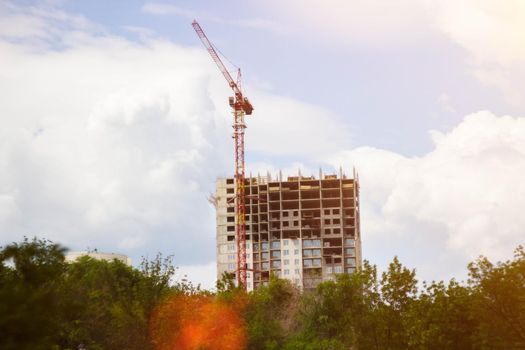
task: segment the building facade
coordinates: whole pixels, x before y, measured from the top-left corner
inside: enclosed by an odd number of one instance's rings
[[[117,260],[131,267],[132,263],[132,259],[126,256],[127,255],[112,253],[107,253],[95,251],[71,251],[66,254],[65,259],[66,262],[73,262],[80,258],[80,257],[87,256],[97,260],[104,260],[110,262]]]
[[[247,178],[245,184],[246,219],[247,289],[251,290],[267,283],[271,274],[289,280],[303,290],[313,289],[320,282],[333,279],[339,273],[352,273],[362,265],[359,211],[359,185],[355,175],[353,179],[347,178],[341,171],[340,176],[319,174],[319,178],[299,176],[273,179],[269,176]],[[235,186],[233,178],[217,179],[215,197],[217,212],[217,265],[218,279],[225,272],[236,273],[235,206]]]

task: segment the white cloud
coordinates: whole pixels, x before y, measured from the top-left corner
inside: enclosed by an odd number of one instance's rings
[[[434,1],[403,0],[399,1],[365,0],[329,0],[325,1],[305,0],[273,1],[268,0],[257,5],[260,11],[274,14],[277,19],[294,29],[293,33],[309,42],[314,39],[318,48],[324,45],[349,48],[362,47],[375,50],[397,50],[408,47],[407,53],[412,50],[423,51],[440,47],[455,54],[458,47],[464,50],[463,64],[465,72],[483,84],[492,88],[501,93],[504,99],[513,106],[524,107],[524,102],[519,93],[525,90],[525,21],[525,3],[520,0],[499,1],[495,0],[456,0]],[[448,55],[441,56],[446,59]]]
[[[468,50],[479,63],[497,63],[506,65],[525,60],[525,48],[522,44],[525,40],[525,5],[523,1],[513,0],[503,2],[492,0],[462,0],[458,1],[443,1],[435,5],[439,27],[457,43]]]
[[[215,152],[213,145],[222,141],[215,132],[216,119],[222,118],[207,94],[206,78],[185,63],[197,56],[191,51],[185,51],[166,43],[158,46],[159,53],[147,48],[130,46],[124,53],[118,45],[115,51],[94,47],[41,55],[15,54],[16,69],[11,65],[3,65],[0,70],[13,77],[1,84],[2,91],[9,91],[10,101],[4,104],[2,114],[10,126],[4,133],[3,155],[8,171],[2,178],[7,194],[11,195],[22,215],[16,225],[1,229],[8,235],[45,233],[68,244],[119,246],[127,250],[140,251],[140,243],[150,249],[158,248],[157,239],[164,240],[191,234],[196,241],[204,239],[212,228],[213,213],[205,201],[206,183],[212,184],[214,176],[208,169],[221,168],[227,154]],[[201,212],[202,221],[185,220],[195,212]],[[168,57],[172,58],[170,64],[162,63]],[[173,242],[170,249],[178,249]]]
[[[422,157],[408,158],[387,151],[370,148],[360,148],[339,154],[331,160],[333,164],[343,163],[347,167],[355,165],[359,169],[362,188],[362,228],[365,252],[378,255],[383,254],[385,245],[389,245],[387,261],[393,253],[398,254],[422,271],[425,278],[444,278],[464,270],[465,263],[481,253],[497,259],[507,259],[517,245],[525,243],[523,233],[525,218],[520,211],[525,205],[525,188],[522,184],[522,175],[525,171],[525,118],[498,117],[489,112],[479,112],[465,117],[463,122],[447,133],[432,132],[435,149]]]
[[[313,0],[298,0],[278,1],[272,0],[259,4],[260,8],[271,12],[285,23],[289,23],[290,28],[295,28],[298,34],[319,40],[319,44],[329,43],[331,45],[360,45],[381,48],[396,46],[401,44],[424,40],[433,26],[433,17],[426,7],[424,2],[412,0],[384,1],[370,0],[329,0],[321,2]]]
[[[462,0],[460,1],[444,1],[433,4],[434,11],[439,29],[458,45],[465,49],[468,54],[467,64],[473,76],[483,83],[492,86],[501,91],[508,102],[517,106],[523,106],[523,101],[519,92],[525,88],[523,83],[525,76],[525,47],[523,43],[525,39],[525,5],[523,1],[515,0],[502,2],[495,0]]]
[[[40,41],[49,42],[62,34],[58,25],[49,25],[51,20],[55,24],[72,29],[88,30],[92,32],[97,32],[102,31],[102,27],[91,22],[83,16],[68,13],[60,10],[53,6],[35,7],[19,7],[9,2],[2,2],[0,5],[0,37],[5,39],[28,40],[34,45]]]
[[[180,281],[184,279],[189,281],[196,285],[200,285],[201,288],[210,290],[216,288],[215,282],[217,273],[217,267],[215,262],[213,262],[203,265],[184,265],[179,267],[176,274],[175,279]]]
[[[247,151],[262,152],[270,156],[306,156],[314,160],[318,160],[325,155],[351,146],[351,132],[349,127],[339,120],[338,116],[328,110],[315,105],[291,100],[287,98],[261,93],[253,93],[253,97],[255,108],[254,117],[247,117],[248,128],[246,132],[249,139],[247,146]]]
[[[36,41],[34,32],[16,32],[14,37],[25,39],[11,43],[12,35],[0,42],[3,59],[0,63],[2,101],[0,111],[3,124],[0,141],[0,162],[5,170],[0,176],[0,205],[3,210],[0,219],[1,241],[19,240],[23,235],[44,235],[76,249],[92,247],[114,251],[119,249],[135,257],[160,250],[167,254],[175,253],[177,264],[214,260],[214,214],[205,197],[214,184],[215,172],[227,169],[228,138],[221,134],[229,117],[226,108],[216,108],[210,92],[213,75],[203,52],[179,46],[153,37],[141,45],[110,34],[91,31],[89,25],[81,26],[75,21],[65,21],[66,14],[51,16],[46,12],[17,8],[11,20],[18,23],[20,12],[24,17],[23,21],[44,21],[47,29],[53,32],[52,41]]]
[[[240,27],[264,30],[270,30],[275,32],[282,33],[286,31],[284,27],[271,20],[261,18],[239,19],[227,19],[212,15],[208,13],[200,11],[196,11],[171,4],[152,2],[150,2],[143,5],[142,11],[146,13],[159,16],[172,15],[184,17],[191,20],[195,19],[199,21],[208,21],[225,25],[232,25]]]
[[[505,65],[524,62],[525,56],[525,48],[522,44],[525,40],[525,4],[520,0],[511,0],[503,2],[496,0],[448,0],[436,2],[432,1],[403,0],[399,1],[363,0],[329,0],[322,2],[311,0],[290,0],[285,2],[279,1],[267,1],[260,5],[260,9],[267,9],[293,26],[297,26],[308,31],[302,33],[311,37],[324,38],[336,45],[361,43],[367,46],[378,46],[387,47],[391,44],[398,45],[403,42],[421,43],[433,39],[431,35],[441,32],[471,53],[474,59],[481,63],[497,63]]]

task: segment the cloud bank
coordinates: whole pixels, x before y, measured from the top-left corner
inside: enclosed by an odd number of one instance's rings
[[[521,179],[525,169],[525,119],[506,116],[499,117],[488,111],[481,111],[465,117],[463,121],[449,132],[431,131],[435,149],[421,157],[409,158],[388,151],[365,147],[339,153],[332,158],[331,164],[343,164],[347,167],[356,165],[359,170],[362,188],[362,227],[365,252],[377,254],[388,246],[392,254],[398,254],[419,267],[426,278],[447,277],[464,269],[467,261],[483,253],[494,259],[504,259],[510,256],[514,248],[524,243],[525,218],[520,212],[525,205],[525,186]]]

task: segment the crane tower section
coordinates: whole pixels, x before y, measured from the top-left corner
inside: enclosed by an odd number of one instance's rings
[[[219,56],[217,52],[197,21],[193,20],[192,26],[212,58],[227,81],[235,96],[229,98],[229,104],[232,109],[234,118],[233,127],[233,136],[235,148],[235,218],[236,227],[235,232],[237,257],[236,262],[237,280],[238,286],[246,289],[247,283],[246,247],[245,196],[245,170],[244,157],[245,153],[244,148],[245,130],[246,126],[245,121],[245,115],[251,115],[253,111],[253,107],[248,98],[244,96],[241,87],[241,74],[240,69],[237,69],[237,79],[234,80]]]

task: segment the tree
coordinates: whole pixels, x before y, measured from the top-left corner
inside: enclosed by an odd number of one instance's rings
[[[90,350],[103,349],[153,349],[149,336],[149,320],[154,307],[168,295],[197,289],[183,281],[179,281],[172,285],[171,279],[175,271],[170,258],[164,259],[160,256],[153,260],[144,262],[141,270],[130,267],[117,260],[111,262],[96,260],[86,256],[70,264],[65,263],[64,254],[65,248],[46,240],[24,238],[22,243],[13,243],[0,249],[0,349],[76,349],[80,343],[86,344]]]
[[[376,267],[365,261],[362,269],[352,274],[342,274],[337,276],[335,281],[329,281],[319,284],[314,292],[305,293],[302,297],[300,311],[297,318],[297,331],[286,343],[285,349],[331,349],[354,348],[372,349],[379,348],[378,338],[379,336],[378,313],[381,303]]]
[[[494,264],[484,257],[480,257],[476,262],[469,264],[469,282],[474,290],[474,315],[479,321],[476,343],[476,347],[480,349],[518,349],[525,348],[525,250],[520,245],[515,252],[514,259],[502,263]]]
[[[248,331],[248,349],[260,350],[280,349],[285,340],[293,331],[295,315],[297,311],[299,298],[299,291],[287,280],[278,279],[272,276],[268,285],[260,287],[249,295],[248,307],[246,313],[246,319]]]
[[[415,270],[410,270],[402,265],[396,256],[389,266],[386,272],[383,271],[380,286],[383,303],[379,309],[379,317],[376,321],[384,326],[382,344],[381,348],[386,349],[406,349],[409,342],[408,335],[406,330],[407,314],[411,307],[417,293],[417,281],[415,278]]]
[[[287,344],[287,349],[298,349],[302,348],[317,349],[334,349],[347,348],[354,343],[354,319],[361,297],[361,287],[359,281],[352,275],[343,274],[338,276],[336,281],[330,281],[324,282],[318,285],[315,291],[303,295],[298,321],[301,331],[292,341]]]
[[[246,337],[245,324],[242,314],[235,304],[207,293],[198,294],[175,294],[163,301],[156,309],[151,320],[151,336],[157,350],[195,350],[199,349],[218,350],[240,350],[246,348]]]
[[[83,342],[90,349],[153,349],[153,345],[149,337],[149,320],[154,309],[164,298],[185,288],[182,283],[177,283],[175,287],[170,286],[171,279],[176,270],[171,263],[171,257],[164,259],[159,254],[153,261],[143,260],[141,271],[128,266],[117,260],[111,262],[98,260],[85,256],[70,264],[64,277],[63,294],[66,300],[70,300],[67,317],[64,321],[63,346],[72,348]]]
[[[476,331],[476,320],[472,315],[472,290],[467,286],[461,285],[452,279],[447,286],[444,282],[433,282],[429,285],[424,284],[425,288],[417,300],[413,302],[406,322],[409,340],[409,349],[466,349],[473,349],[473,335]]]
[[[301,293],[289,281],[271,277],[269,284],[249,293],[235,286],[232,274],[226,274],[217,282],[217,292],[204,291],[184,279],[174,281],[175,269],[171,257],[163,258],[159,254],[153,261],[144,260],[139,270],[117,261],[102,261],[84,257],[69,265],[64,262],[64,248],[47,240],[27,239],[0,248],[0,349],[33,349],[72,350],[84,342],[89,350],[106,349],[214,349],[299,350],[378,349],[473,349],[525,349],[525,250],[519,246],[513,260],[495,264],[482,257],[469,265],[469,279],[466,285],[455,281],[423,283],[423,289],[418,293],[415,271],[404,267],[396,257],[379,279],[376,266],[365,261],[362,268],[355,273],[338,275],[335,280],[323,282],[312,292]]]
[[[65,310],[60,292],[61,277],[66,267],[64,260],[64,248],[59,245],[46,240],[24,238],[21,243],[13,243],[2,248],[0,254],[0,348],[5,350],[14,349],[51,349],[57,344],[60,332],[61,322],[61,316]]]

